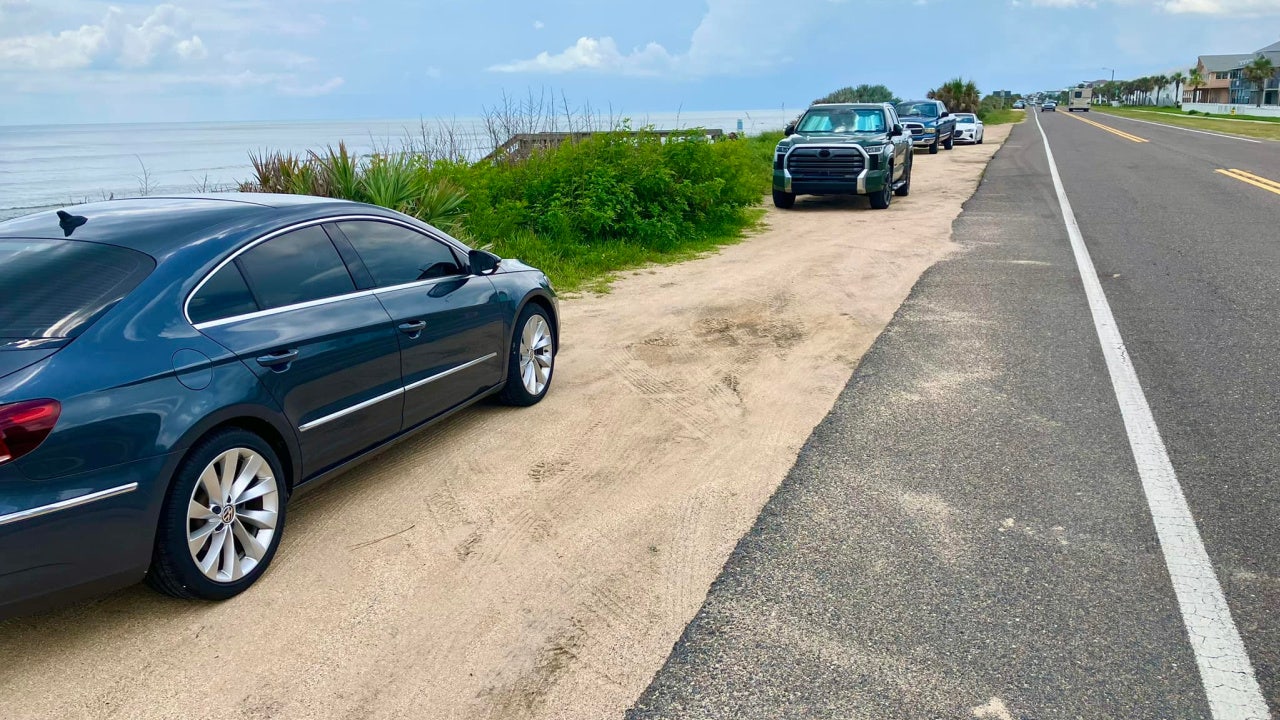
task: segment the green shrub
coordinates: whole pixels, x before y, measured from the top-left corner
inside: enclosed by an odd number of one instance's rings
[[[755,208],[770,189],[773,151],[782,133],[711,142],[700,129],[664,137],[650,128],[596,133],[585,139],[533,154],[523,161],[468,162],[409,152],[380,154],[361,159],[349,153],[344,143],[304,158],[282,153],[251,154],[256,179],[240,185],[243,190],[316,194],[377,204],[413,215],[473,245],[541,267],[562,290],[599,286],[615,271],[651,262],[684,258],[734,240],[760,216]]]

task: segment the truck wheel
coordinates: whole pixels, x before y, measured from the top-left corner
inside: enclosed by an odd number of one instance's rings
[[[890,164],[883,189],[869,196],[871,207],[874,209],[887,209],[890,205],[894,193],[892,188],[893,166]]]
[[[949,136],[945,142],[944,146],[946,150],[952,150],[954,146],[954,130],[953,133]]]
[[[905,197],[909,195],[910,190],[911,176],[913,165],[912,159],[908,157],[904,174],[903,184],[893,192],[900,197]]]
[[[939,144],[937,139],[935,138],[934,142],[930,145],[928,150],[929,154],[937,154],[939,150]]]
[[[773,190],[772,194],[774,206],[780,209],[790,209],[794,206],[796,199],[796,194],[777,190]]]

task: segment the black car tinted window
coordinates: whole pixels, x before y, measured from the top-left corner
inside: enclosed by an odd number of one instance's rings
[[[444,244],[423,234],[395,224],[372,221],[350,221],[336,223],[350,241],[371,273],[378,287],[385,287],[417,281],[460,274],[462,269],[454,253]]]
[[[70,338],[75,337],[135,288],[155,268],[154,260],[145,254],[114,246],[71,240],[0,239],[0,338]]]
[[[356,288],[349,272],[325,231],[319,226],[311,226],[273,238],[240,255],[238,261],[253,292],[264,310],[354,292]]]
[[[259,307],[250,292],[247,284],[235,263],[229,263],[210,277],[190,299],[188,310],[191,322],[196,324],[257,311]]]

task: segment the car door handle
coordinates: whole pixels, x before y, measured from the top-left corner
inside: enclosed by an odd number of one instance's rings
[[[416,337],[418,335],[425,329],[427,322],[418,320],[420,321],[405,322],[398,325],[398,329],[405,334]]]
[[[287,364],[297,359],[299,352],[295,349],[290,350],[281,351],[258,357],[256,360],[261,366],[268,367],[275,367]]]

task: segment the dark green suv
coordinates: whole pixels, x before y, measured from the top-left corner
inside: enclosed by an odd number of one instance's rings
[[[776,147],[773,177],[773,202],[779,208],[793,208],[797,195],[866,195],[875,209],[888,208],[893,195],[904,196],[909,194],[913,154],[910,135],[906,134],[892,105],[885,103],[814,104],[792,125],[787,128],[787,136]]]

